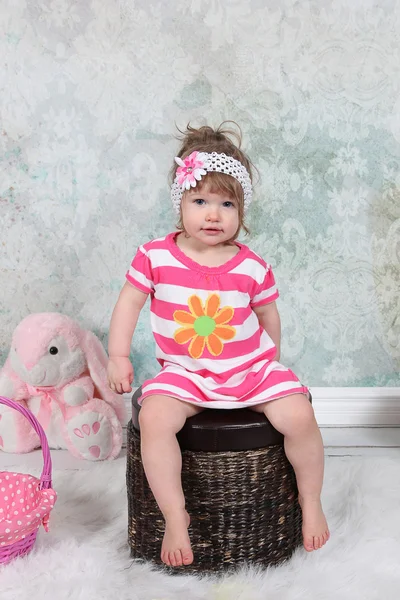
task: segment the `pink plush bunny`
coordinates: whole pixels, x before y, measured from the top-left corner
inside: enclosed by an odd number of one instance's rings
[[[9,355],[0,374],[0,394],[22,403],[32,411],[44,429],[51,448],[66,448],[76,457],[91,460],[113,459],[119,454],[122,443],[122,424],[125,420],[124,399],[109,389],[106,376],[107,356],[99,339],[92,332],[81,329],[73,319],[59,313],[36,313],[24,318],[15,330]],[[28,452],[40,446],[39,438],[25,418],[14,410],[0,404],[0,451],[21,453]]]

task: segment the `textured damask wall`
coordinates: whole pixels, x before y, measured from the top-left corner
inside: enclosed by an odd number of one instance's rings
[[[62,311],[77,318],[106,342],[109,319],[130,259],[139,244],[170,231],[175,223],[167,189],[167,175],[176,147],[174,124],[207,122],[215,125],[228,118],[238,121],[244,132],[244,145],[261,174],[250,223],[249,245],[273,264],[281,295],[279,303],[283,324],[283,362],[292,367],[304,381],[313,386],[396,386],[400,384],[400,73],[400,3],[393,1],[217,0],[132,1],[2,0],[0,4],[0,259],[1,277],[0,316],[0,363],[5,359],[12,330],[22,317],[33,311]],[[157,370],[146,310],[140,319],[132,348],[138,382]]]

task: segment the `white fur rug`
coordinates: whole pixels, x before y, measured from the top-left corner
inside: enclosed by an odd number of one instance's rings
[[[95,465],[86,471],[57,471],[53,473],[54,486],[59,496],[51,522],[51,531],[47,535],[42,531],[31,554],[0,569],[0,600],[40,600],[44,598],[83,600],[227,600],[399,600],[400,594],[400,461],[392,458],[354,458],[327,458],[324,502],[332,533],[331,541],[320,551],[310,554],[300,549],[289,562],[280,567],[267,570],[243,569],[228,577],[200,578],[193,576],[169,576],[153,570],[147,565],[132,564],[127,545],[127,519],[124,459]]]

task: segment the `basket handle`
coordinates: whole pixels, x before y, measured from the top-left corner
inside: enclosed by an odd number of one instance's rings
[[[40,480],[40,489],[46,489],[51,488],[52,483],[51,478],[52,465],[50,452],[45,432],[40,424],[32,412],[21,404],[3,396],[0,396],[0,404],[3,404],[20,412],[30,423],[38,435],[40,439],[44,462],[43,469]]]

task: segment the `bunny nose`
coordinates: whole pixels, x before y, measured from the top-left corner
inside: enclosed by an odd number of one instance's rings
[[[26,368],[29,370],[31,370],[35,365],[35,363],[31,361],[29,361],[25,363]]]

